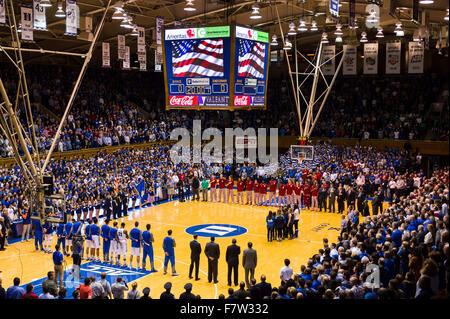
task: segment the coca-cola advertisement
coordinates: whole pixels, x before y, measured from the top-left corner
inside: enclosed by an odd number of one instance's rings
[[[237,106],[248,106],[252,105],[251,101],[252,97],[251,96],[243,95],[236,95],[234,98],[234,105]]]
[[[198,104],[198,97],[194,95],[191,96],[187,95],[181,95],[183,96],[177,95],[173,95],[175,96],[169,96],[169,104],[172,106],[197,106]]]

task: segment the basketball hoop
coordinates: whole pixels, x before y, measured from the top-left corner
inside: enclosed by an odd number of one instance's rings
[[[297,159],[299,165],[302,165],[304,157],[302,156]]]

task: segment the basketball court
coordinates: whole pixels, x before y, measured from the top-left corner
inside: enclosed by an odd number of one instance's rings
[[[169,281],[173,283],[172,291],[177,298],[183,290],[183,286],[188,282],[193,283],[193,293],[199,294],[204,298],[217,298],[220,293],[227,295],[227,266],[225,260],[226,247],[231,244],[232,238],[236,238],[241,250],[240,261],[249,241],[251,241],[258,254],[258,262],[255,275],[258,280],[261,275],[265,273],[268,282],[278,285],[280,281],[278,275],[285,258],[289,258],[295,273],[300,272],[300,266],[321,248],[323,238],[328,238],[330,243],[335,241],[339,232],[340,218],[338,214],[314,212],[302,210],[300,215],[299,230],[299,237],[292,240],[267,242],[266,222],[265,218],[271,208],[267,207],[205,202],[183,202],[173,201],[162,204],[132,211],[123,219],[129,232],[134,226],[134,221],[140,221],[139,229],[144,230],[147,223],[151,224],[155,239],[154,248],[156,273],[139,271],[98,263],[84,261],[81,268],[81,276],[94,276],[99,278],[101,272],[107,272],[107,279],[113,284],[119,275],[128,282],[137,281],[140,292],[145,287],[151,287],[151,298],[159,298],[165,282]],[[53,269],[51,254],[35,251],[34,238],[28,242],[11,244],[0,257],[0,265],[1,275],[4,283],[10,283],[16,276],[21,278],[21,285],[34,283],[36,294],[41,292],[41,284],[48,271]],[[209,284],[207,280],[207,260],[203,253],[200,260],[200,281],[195,281],[188,278],[190,259],[189,243],[194,232],[198,232],[202,250],[213,234],[220,248],[218,285]],[[170,265],[166,276],[162,271],[164,256],[162,248],[162,242],[169,229],[173,230],[173,236],[176,241],[175,255],[178,277],[171,277]],[[68,296],[79,285],[66,270],[64,284],[68,289]],[[239,281],[244,281],[244,269],[240,265],[239,272]],[[67,257],[67,268],[71,268],[72,259]],[[52,245],[56,244],[55,237]]]

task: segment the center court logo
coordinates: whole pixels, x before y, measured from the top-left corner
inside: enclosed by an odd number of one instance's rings
[[[246,228],[240,226],[227,224],[204,224],[200,225],[197,225],[186,228],[185,232],[191,235],[196,234],[202,237],[209,237],[213,236],[218,237],[227,237],[243,235],[247,232]]]

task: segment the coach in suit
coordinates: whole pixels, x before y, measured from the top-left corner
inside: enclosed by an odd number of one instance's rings
[[[267,296],[271,297],[270,296],[272,291],[272,287],[271,284],[266,282],[266,277],[267,276],[263,275],[261,277],[261,282],[256,285],[260,289],[261,293],[261,297],[263,298]]]
[[[215,238],[213,235],[210,242],[206,244],[204,252],[208,259],[208,281],[210,284],[213,279],[214,283],[218,283],[217,277],[218,273],[218,259],[220,255],[220,249],[218,244],[214,242]]]
[[[106,219],[110,219],[111,218],[112,206],[112,198],[110,193],[108,193],[104,203],[104,214],[106,217]]]
[[[252,244],[250,241],[248,244],[248,249],[244,250],[243,255],[242,261],[244,269],[245,269],[245,281],[248,289],[249,288],[250,288],[249,274],[250,272],[250,279],[254,279],[255,267],[256,269],[257,261],[257,251],[252,248]]]
[[[194,239],[190,242],[191,256],[191,262],[189,270],[189,278],[192,279],[192,272],[195,265],[195,280],[199,280],[198,273],[199,275],[199,263],[201,251],[201,246],[199,242],[197,241],[198,235],[194,233],[193,237]]]
[[[231,277],[233,271],[234,273],[234,285],[238,287],[238,274],[239,258],[240,252],[241,254],[240,246],[236,245],[236,239],[232,239],[232,245],[231,245],[227,247],[226,256],[226,261],[228,265],[228,285],[231,286]]]

